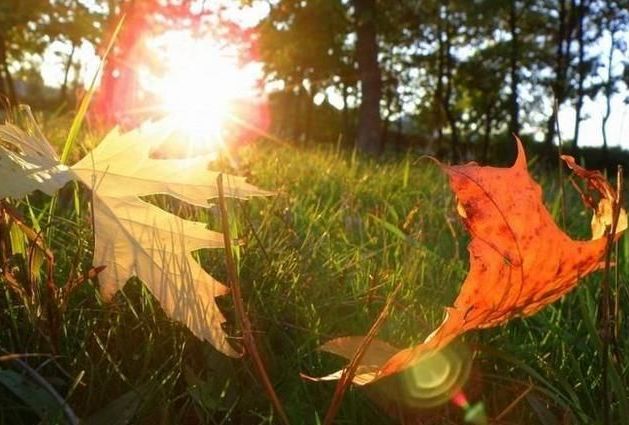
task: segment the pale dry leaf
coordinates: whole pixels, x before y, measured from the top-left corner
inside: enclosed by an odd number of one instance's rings
[[[389,359],[399,352],[399,349],[379,339],[373,339],[365,351],[361,359],[360,363],[352,380],[355,385],[361,386],[369,383],[375,379],[381,366]],[[365,336],[349,336],[331,340],[319,347],[320,350],[331,353],[350,360],[352,359],[364,340]],[[314,380],[320,381],[339,380],[344,370],[340,370],[331,374]]]
[[[192,252],[204,248],[223,248],[222,234],[206,229],[204,223],[185,220],[142,200],[142,195],[165,194],[200,207],[208,207],[208,200],[217,196],[216,173],[208,170],[208,157],[198,157],[187,159],[151,159],[150,152],[169,140],[174,129],[168,121],[162,120],[123,134],[116,129],[109,133],[101,143],[71,169],[78,179],[92,189],[95,233],[94,265],[107,267],[99,275],[100,290],[105,299],[110,299],[134,275],[144,282],[169,316],[183,323],[198,337],[208,341],[223,353],[232,356],[238,355],[227,341],[221,326],[225,319],[215,303],[215,298],[226,293],[228,289],[204,271],[192,256]],[[271,194],[245,182],[243,178],[224,176],[226,196],[244,199],[253,196],[265,196]]]
[[[68,167],[59,163],[58,157],[47,141],[28,134],[12,124],[2,124],[0,128],[0,198],[8,197],[21,198],[37,190],[52,196],[57,190],[65,185],[72,177]]]
[[[99,145],[70,169],[62,165],[53,149],[46,140],[29,135],[11,124],[0,126],[0,197],[23,197],[35,190],[40,190],[51,195],[71,179],[79,180],[93,191],[92,203],[94,215],[95,249],[93,263],[96,267],[107,266],[99,275],[100,289],[104,299],[108,300],[133,276],[143,281],[170,317],[183,323],[198,337],[208,341],[219,350],[230,356],[239,355],[228,342],[221,326],[224,319],[215,302],[215,298],[226,293],[227,288],[210,276],[194,259],[193,252],[205,248],[223,248],[223,235],[207,229],[204,223],[183,219],[143,200],[144,196],[164,194],[196,206],[207,208],[209,199],[217,197],[216,173],[208,170],[209,156],[180,159],[158,159],[150,157],[152,152],[178,136],[174,124],[166,119],[123,134],[117,128],[110,132]],[[271,194],[245,182],[244,178],[224,176],[225,196],[244,199]]]

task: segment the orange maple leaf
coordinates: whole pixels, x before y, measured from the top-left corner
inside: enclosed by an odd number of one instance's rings
[[[529,175],[524,150],[518,139],[518,156],[513,166],[506,168],[483,166],[473,163],[452,166],[442,165],[450,180],[450,185],[457,198],[457,210],[472,238],[468,248],[470,255],[470,268],[453,306],[446,308],[446,316],[442,323],[422,344],[391,354],[390,345],[387,353],[381,352],[382,343],[376,343],[367,350],[353,383],[364,385],[407,369],[429,354],[444,347],[458,336],[470,330],[498,326],[517,316],[529,316],[561,297],[576,286],[581,278],[602,267],[608,241],[607,237],[617,199],[615,191],[600,173],[586,170],[577,165],[572,157],[562,157],[577,176],[585,180],[589,189],[598,192],[599,201],[590,196],[583,197],[594,210],[593,227],[593,240],[585,241],[573,240],[558,227],[543,204],[541,188]],[[325,343],[320,349],[351,358],[363,337],[344,337]],[[615,238],[627,227],[626,211],[620,210]]]

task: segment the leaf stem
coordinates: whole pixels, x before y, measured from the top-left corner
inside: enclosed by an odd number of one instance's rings
[[[229,284],[231,291],[235,309],[236,320],[243,334],[243,340],[246,352],[251,356],[255,370],[266,392],[280,419],[285,425],[289,425],[290,423],[281,403],[273,387],[257,347],[253,333],[251,324],[247,315],[242,297],[239,280],[234,261],[231,243],[228,218],[223,185],[223,176],[222,173],[217,176],[218,198],[220,210],[225,250],[225,258]]]

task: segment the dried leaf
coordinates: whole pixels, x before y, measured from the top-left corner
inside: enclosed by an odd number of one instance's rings
[[[58,157],[47,141],[27,134],[17,127],[10,124],[0,125],[0,183],[0,198],[10,197],[21,198],[36,190],[52,195],[73,177],[66,166],[59,163]]]
[[[216,173],[207,170],[208,157],[197,157],[186,159],[152,159],[149,153],[167,141],[173,130],[166,120],[123,134],[115,128],[93,151],[71,168],[77,177],[93,190],[95,238],[94,264],[108,266],[99,276],[101,294],[108,300],[132,277],[136,276],[144,282],[169,316],[183,323],[199,337],[208,341],[225,354],[238,356],[227,341],[221,326],[225,319],[215,304],[215,297],[225,295],[227,288],[206,273],[194,259],[191,252],[203,248],[223,248],[222,234],[205,229],[205,224],[182,219],[143,200],[139,197],[154,194],[166,194],[200,207],[208,207],[208,199],[217,197]],[[270,194],[246,183],[243,178],[227,177],[227,196],[240,198]]]
[[[379,339],[374,339],[368,346],[362,358],[359,366],[353,378],[352,382],[357,385],[364,385],[369,383],[375,379],[380,367],[389,359],[399,352],[399,349]],[[365,337],[361,336],[351,336],[339,338],[329,341],[322,345],[319,349],[345,358],[351,360],[361,345]],[[337,380],[342,376],[342,370],[320,378],[313,379],[322,381]]]
[[[180,159],[155,159],[149,154],[171,139],[176,139],[175,127],[166,119],[124,134],[115,129],[89,154],[69,169],[59,163],[58,157],[47,141],[30,137],[12,125],[0,126],[0,138],[7,146],[0,146],[0,197],[9,196],[22,197],[37,189],[51,194],[70,179],[78,179],[92,189],[95,239],[94,266],[107,266],[99,275],[100,288],[103,298],[108,300],[132,277],[138,277],[144,282],[169,316],[183,323],[197,336],[210,342],[219,350],[228,355],[239,356],[229,344],[221,327],[224,318],[215,303],[215,297],[226,294],[227,288],[210,276],[193,258],[192,252],[204,248],[223,248],[222,234],[208,230],[204,223],[185,220],[141,199],[146,195],[165,194],[197,206],[207,208],[209,199],[217,197],[216,172],[208,171],[209,156]],[[246,183],[243,178],[224,176],[226,196],[244,199],[253,196],[265,196],[269,193]]]
[[[598,192],[601,201],[591,206],[595,208],[593,227],[594,239],[589,241],[574,241],[558,227],[543,204],[541,188],[528,174],[525,154],[521,143],[518,139],[518,156],[514,165],[508,168],[482,167],[474,163],[454,166],[441,166],[450,178],[450,184],[457,198],[457,210],[472,239],[468,247],[470,255],[470,270],[452,307],[447,307],[444,321],[422,344],[399,352],[380,362],[363,365],[365,371],[355,383],[360,384],[370,383],[408,368],[429,353],[442,348],[458,336],[470,330],[498,326],[517,316],[529,316],[561,297],[577,285],[579,279],[602,267],[607,241],[601,226],[611,224],[612,205],[616,200],[615,191],[601,175],[578,167],[570,157],[562,157],[579,177],[586,180],[589,188]],[[342,345],[355,345],[355,339],[341,339],[326,343],[323,348],[348,358],[349,348]],[[617,230],[618,234],[626,229],[627,217],[623,209]],[[372,380],[366,380],[366,370],[371,372]],[[384,354],[379,345],[375,347],[380,355]]]
[[[581,193],[582,198],[585,204],[591,207],[594,212],[591,223],[592,231],[592,239],[597,239],[603,237],[607,229],[611,229],[613,222],[614,213],[613,208],[616,195],[611,187],[602,174],[598,171],[592,171],[584,169],[577,164],[573,157],[566,155],[560,156],[575,174],[585,181],[589,191],[599,195],[600,199],[597,203],[590,194]],[[621,232],[627,228],[627,215],[625,210],[621,207],[617,225],[616,233]]]

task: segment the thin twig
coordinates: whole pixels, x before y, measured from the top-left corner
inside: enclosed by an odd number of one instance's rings
[[[0,358],[0,362],[11,361],[18,359],[30,357],[48,357],[52,356],[50,354],[40,353],[13,353],[11,354],[1,355]]]
[[[4,278],[7,285],[15,294],[19,296],[22,302],[27,308],[30,306],[29,299],[28,295],[25,290],[12,273],[10,272],[8,263],[0,264],[0,268],[2,268],[2,273]]]
[[[525,397],[533,390],[535,386],[530,382],[526,389],[517,397],[498,415],[494,418],[494,422],[497,422],[501,420]]]
[[[331,425],[336,417],[345,393],[349,387],[352,381],[361,360],[370,344],[373,340],[389,314],[395,298],[403,282],[400,282],[391,294],[388,299],[380,314],[359,346],[349,364],[343,371],[337,383],[333,397],[324,419],[324,425]]]
[[[287,416],[270,380],[263,361],[259,353],[253,333],[251,324],[247,315],[241,293],[240,284],[233,257],[229,229],[228,217],[223,186],[223,175],[219,174],[217,178],[218,196],[221,217],[225,251],[226,265],[229,283],[234,304],[236,319],[241,329],[243,336],[243,342],[247,353],[251,356],[255,369],[262,384],[270,400],[282,422],[286,425],[290,424]]]
[[[612,225],[608,230],[605,259],[605,271],[602,282],[602,291],[600,305],[599,327],[601,334],[601,367],[602,381],[601,385],[602,397],[603,425],[610,425],[610,411],[611,395],[608,387],[609,351],[613,336],[613,319],[611,316],[611,303],[610,280],[613,246],[615,242],[616,232],[621,210],[622,194],[623,189],[622,185],[623,171],[622,166],[618,166],[617,179],[617,193],[612,206],[613,210]]]
[[[62,303],[62,307],[64,310],[67,305],[67,300],[71,292],[75,290],[79,286],[88,280],[93,279],[107,267],[105,266],[91,267],[84,275],[78,276],[68,282],[62,289],[62,293],[61,297]]]

